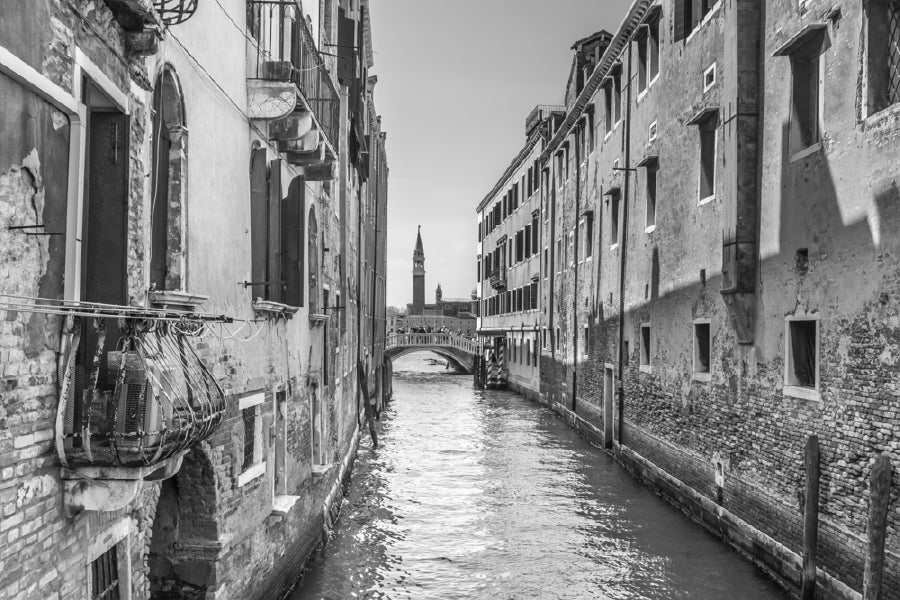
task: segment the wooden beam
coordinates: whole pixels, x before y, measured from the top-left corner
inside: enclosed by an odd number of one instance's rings
[[[875,460],[871,473],[868,526],[867,530],[868,548],[864,574],[864,600],[883,600],[882,587],[882,578],[884,566],[884,552],[888,510],[889,506],[892,471],[891,462],[887,456],[879,455]]]
[[[806,488],[804,519],[802,568],[801,600],[814,600],[816,584],[816,553],[818,537],[819,474],[819,444],[817,436],[811,434],[807,440],[805,454]]]

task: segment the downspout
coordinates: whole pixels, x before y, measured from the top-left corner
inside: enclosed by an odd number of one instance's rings
[[[581,146],[579,142],[579,132],[581,125],[580,120],[575,129],[576,181],[575,197],[574,234],[574,279],[572,304],[573,308],[573,329],[572,333],[573,343],[573,368],[572,391],[572,411],[577,414],[576,406],[577,400],[578,336],[578,287],[579,265],[579,224],[581,200]]]
[[[627,251],[630,177],[631,171],[630,141],[631,93],[632,85],[631,78],[633,46],[629,43],[627,70],[625,80],[627,86],[625,120],[623,128],[624,146],[624,153],[623,212],[620,254],[619,316],[618,349],[617,409],[617,433],[616,440],[621,446],[624,421],[624,402],[625,398],[624,377],[624,359],[625,296],[626,288],[625,281],[627,262]]]

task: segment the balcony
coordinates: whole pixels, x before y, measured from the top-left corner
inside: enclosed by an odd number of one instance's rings
[[[492,288],[496,290],[504,290],[507,286],[507,271],[506,267],[497,267],[491,271],[489,279]]]
[[[203,327],[202,321],[160,312],[123,307],[120,316],[92,315],[81,312],[65,318],[60,355],[60,398],[56,428],[57,448],[63,468],[67,505],[74,510],[116,510],[128,504],[139,492],[142,481],[164,479],[176,474],[187,451],[212,435],[223,418],[225,407],[225,393],[194,351],[190,341]]]
[[[251,43],[248,89],[251,117],[269,121],[269,137],[277,143],[280,150],[293,165],[308,167],[307,179],[315,179],[319,170],[332,171],[329,167],[336,160],[339,135],[340,100],[339,95],[321,54],[316,47],[309,24],[295,2],[271,0],[249,0],[247,22],[252,39]]]

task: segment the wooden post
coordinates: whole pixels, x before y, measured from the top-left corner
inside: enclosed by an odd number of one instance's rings
[[[884,564],[884,551],[892,472],[891,461],[884,455],[879,455],[876,459],[872,469],[870,486],[868,526],[867,530],[868,548],[864,574],[864,600],[882,600],[882,579]]]
[[[807,440],[805,451],[806,492],[805,498],[803,542],[802,571],[801,600],[814,600],[816,587],[816,553],[818,537],[819,474],[819,445],[817,436],[811,434]]]

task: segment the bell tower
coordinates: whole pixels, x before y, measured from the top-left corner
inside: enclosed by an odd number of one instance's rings
[[[413,314],[420,315],[424,314],[425,300],[425,275],[424,262],[425,258],[424,253],[421,235],[421,228],[419,225],[417,236],[416,244],[413,255]]]

